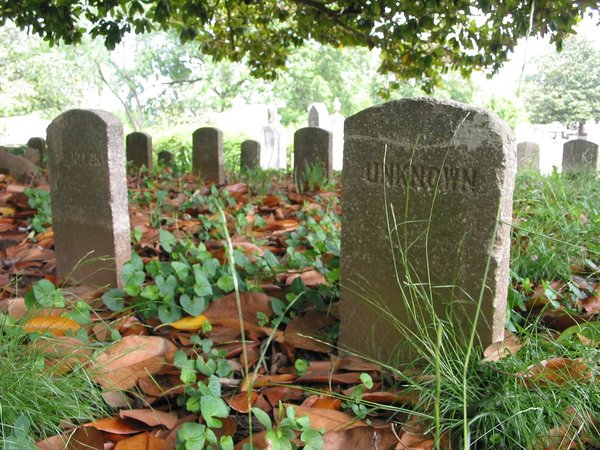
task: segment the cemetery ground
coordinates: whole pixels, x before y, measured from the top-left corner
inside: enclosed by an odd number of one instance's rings
[[[316,175],[299,190],[290,177],[270,171],[231,176],[226,186],[200,186],[196,177],[159,167],[153,177],[141,172],[128,176],[133,258],[123,267],[123,289],[97,290],[85,285],[73,286],[54,275],[55,260],[48,185],[26,186],[0,174],[0,300],[2,327],[0,335],[1,440],[6,448],[83,449],[249,448],[250,441],[258,448],[267,448],[390,449],[471,448],[487,449],[600,448],[600,387],[598,370],[600,353],[600,187],[596,178],[520,174],[517,179],[513,218],[507,339],[484,350],[453,345],[454,324],[442,322],[434,337],[426,339],[411,368],[364,359],[337,350],[340,237],[340,186]]]

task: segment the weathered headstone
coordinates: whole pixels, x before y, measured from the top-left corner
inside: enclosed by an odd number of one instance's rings
[[[324,103],[318,102],[310,105],[308,111],[308,127],[319,127],[325,129],[329,129],[330,127],[329,115],[327,107]]]
[[[44,165],[44,158],[47,152],[45,139],[41,137],[33,137],[28,140],[27,144],[27,148],[24,156],[32,162],[37,165],[41,167]]]
[[[222,131],[216,128],[208,127],[204,127],[196,130],[193,134],[193,170],[194,174],[200,175],[205,181],[220,184],[225,183],[223,145],[223,138]]]
[[[152,145],[152,138],[149,134],[141,132],[133,132],[126,136],[126,154],[127,162],[131,164],[136,171],[145,166],[149,173],[152,173],[153,169],[152,152],[153,152]]]
[[[72,110],[62,114],[52,121],[47,130],[53,226],[55,243],[57,276],[100,286],[121,286],[121,267],[130,257],[130,226],[128,208],[123,131],[121,122],[112,114],[97,110]]]
[[[171,164],[173,158],[173,154],[168,151],[164,150],[160,152],[159,151],[157,158],[158,161],[164,166],[169,167]]]
[[[287,168],[286,151],[282,141],[283,137],[283,129],[279,122],[280,118],[275,107],[269,107],[268,114],[268,124],[262,128],[261,147],[260,166],[264,169],[283,169]]]
[[[296,131],[294,135],[294,177],[297,182],[302,184],[308,180],[307,174],[315,170],[320,170],[326,176],[327,180],[332,180],[332,133],[324,129],[316,127],[306,127]]]
[[[334,170],[342,170],[343,164],[344,129],[345,117],[340,113],[341,107],[341,103],[337,97],[334,101],[334,113],[331,115],[330,120],[332,135],[332,164]]]
[[[260,143],[256,141],[252,140],[247,140],[241,143],[240,166],[242,170],[252,170],[256,169],[260,167]]]
[[[600,171],[600,162],[598,145],[589,141],[581,139],[577,139],[566,142],[563,147],[562,168],[563,173],[572,172],[570,173],[589,172]]]
[[[503,338],[507,295],[511,213],[516,161],[514,137],[506,124],[487,112],[455,102],[430,99],[403,99],[370,108],[346,119],[343,180],[343,215],[341,261],[341,314],[340,347],[366,354],[379,360],[393,360],[401,364],[413,361],[415,347],[408,344],[412,331],[426,336],[429,332],[418,328],[431,325],[432,317],[423,298],[416,298],[417,290],[430,298],[436,316],[457,325],[459,341],[467,337],[475,325],[479,342],[484,346]],[[476,305],[481,294],[480,314]]]
[[[539,172],[540,168],[540,145],[536,143],[532,142],[520,142],[517,146],[517,167],[519,171],[534,171]]]

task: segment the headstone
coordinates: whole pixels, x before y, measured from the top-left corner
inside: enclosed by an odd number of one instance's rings
[[[287,168],[286,151],[282,141],[283,137],[283,129],[279,122],[280,118],[275,107],[270,107],[268,113],[268,124],[262,130],[260,165],[262,169],[283,169]]]
[[[598,145],[589,141],[581,139],[577,139],[566,142],[563,147],[562,168],[562,173],[571,172],[575,172],[573,173],[600,171],[600,159],[598,153]]]
[[[345,117],[340,113],[341,107],[341,103],[337,97],[334,101],[334,113],[331,115],[330,120],[332,135],[332,160],[333,170],[341,171],[343,167],[343,157],[344,135],[344,129]]]
[[[41,137],[33,137],[28,140],[25,155],[32,162],[40,167],[44,165],[44,158],[47,152],[46,145],[46,140]]]
[[[159,151],[157,159],[164,166],[169,167],[171,164],[173,158],[173,154],[168,151],[164,150],[160,152]]]
[[[531,171],[540,172],[540,145],[536,143],[532,142],[520,142],[517,146],[517,167],[519,171]]]
[[[57,276],[100,286],[118,286],[122,284],[120,274],[122,266],[130,257],[131,248],[125,165],[125,157],[122,123],[110,113],[97,110],[72,110],[62,114],[52,121],[47,130],[53,227],[55,243]]]
[[[136,171],[145,166],[149,174],[152,173],[153,169],[152,152],[153,152],[152,145],[152,138],[149,134],[141,132],[133,132],[126,136],[126,154],[127,162],[131,164]]]
[[[193,170],[194,174],[199,175],[207,182],[221,184],[225,184],[223,146],[223,138],[222,131],[216,128],[208,127],[204,127],[196,130],[193,134]]]
[[[241,170],[252,170],[256,169],[260,167],[260,143],[256,141],[252,140],[247,140],[241,143],[241,151],[240,162]]]
[[[327,107],[324,103],[318,102],[320,103],[314,103],[309,106],[308,113],[308,127],[318,127],[326,129],[330,129],[330,124],[329,115]]]
[[[302,184],[308,180],[307,173],[318,168],[319,168],[328,181],[332,179],[332,133],[324,129],[315,127],[306,127],[296,131],[294,135],[294,178],[298,184]]]
[[[375,106],[346,119],[343,179],[343,216],[341,258],[341,315],[340,346],[382,361],[411,362],[416,354],[415,347],[408,343],[412,333],[429,334],[423,328],[434,322],[423,298],[415,298],[418,291],[431,299],[436,317],[457,325],[459,343],[466,341],[475,323],[477,340],[484,346],[503,339],[508,282],[511,213],[516,161],[514,137],[506,124],[490,113],[455,102],[430,99],[406,99]],[[481,309],[476,308],[482,294]]]

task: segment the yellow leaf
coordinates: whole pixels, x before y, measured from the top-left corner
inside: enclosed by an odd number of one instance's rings
[[[178,330],[196,330],[201,329],[204,323],[207,322],[207,317],[203,314],[193,317],[187,317],[171,323],[168,325]]]
[[[0,207],[0,216],[7,217],[12,217],[14,216],[16,212],[15,208],[9,207]]]
[[[80,326],[78,323],[68,318],[59,316],[38,316],[27,320],[23,327],[25,331],[29,333],[34,332],[44,332],[48,331],[55,336],[63,336],[70,330],[74,333],[79,330]]]

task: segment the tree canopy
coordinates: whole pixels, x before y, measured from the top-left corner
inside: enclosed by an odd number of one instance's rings
[[[475,69],[498,70],[519,39],[530,34],[548,35],[560,47],[564,38],[587,11],[600,10],[600,1],[573,0],[455,0],[451,1],[431,0],[197,0],[0,0],[0,23],[10,20],[20,27],[45,38],[51,43],[79,43],[85,33],[103,38],[106,46],[113,49],[128,32],[142,33],[157,29],[176,29],[182,41],[197,41],[202,52],[219,60],[244,61],[256,77],[273,78],[286,63],[291,50],[312,39],[335,47],[358,46],[380,49],[381,58],[379,71],[384,74],[394,74],[401,78],[413,79],[429,90],[440,80],[440,75],[452,69],[466,75]]]
[[[528,80],[529,86],[527,98],[527,106],[532,120],[541,123],[547,123],[558,121],[568,125],[579,123],[581,133],[583,124],[589,119],[600,119],[600,67],[597,63],[600,59],[600,50],[584,37],[576,36],[566,39],[563,52],[550,54],[540,59],[537,72]]]

